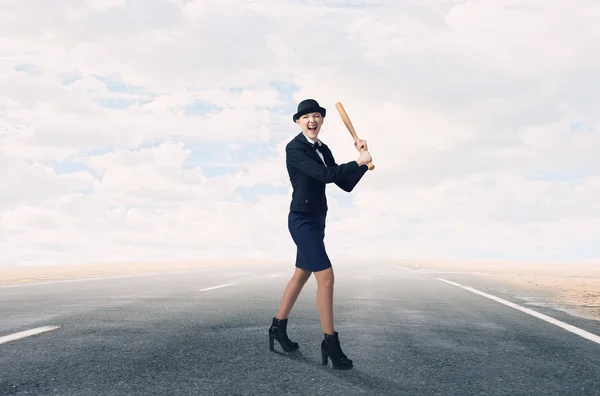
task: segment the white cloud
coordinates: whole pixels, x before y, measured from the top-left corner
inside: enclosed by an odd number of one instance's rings
[[[123,6],[125,4],[125,0],[86,0],[85,3],[92,9],[96,11],[105,11],[112,8],[117,7]]]
[[[600,220],[595,198],[600,194],[600,163],[594,155],[600,150],[600,99],[596,69],[600,59],[600,7],[594,2],[512,0],[405,2],[361,1],[275,1],[91,0],[83,2],[64,0],[48,4],[30,1],[10,2],[0,13],[0,229],[0,264],[46,262],[220,257],[282,257],[293,261],[295,251],[287,230],[287,214],[291,192],[285,166],[284,146],[298,131],[290,119],[299,100],[314,97],[329,110],[321,138],[332,148],[338,163],[358,157],[333,103],[343,102],[360,136],[368,140],[376,167],[350,195],[329,186],[330,211],[326,233],[328,250],[335,257],[495,257],[580,259],[600,256],[596,243]],[[19,23],[27,14],[28,24]]]
[[[524,73],[532,75],[542,72],[564,72],[590,62],[598,62],[600,54],[588,50],[596,48],[600,34],[597,28],[599,6],[597,2],[583,0],[573,7],[559,1],[519,1],[497,0],[483,1],[479,0],[466,2],[457,6],[447,15],[446,20],[451,30],[447,43],[453,45],[452,50],[458,50],[468,56],[470,60],[484,65],[489,68],[497,68],[506,69],[514,73]]]

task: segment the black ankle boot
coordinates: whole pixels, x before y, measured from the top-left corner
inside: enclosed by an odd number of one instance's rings
[[[288,338],[287,331],[287,325],[288,319],[281,319],[273,318],[272,324],[269,330],[269,348],[272,352],[274,349],[274,340],[278,341],[285,352],[291,352],[297,350],[299,347],[298,343],[292,341]]]
[[[337,331],[333,333],[335,334],[331,335],[325,333],[324,338],[321,344],[322,365],[327,365],[328,359],[329,357],[331,359],[333,368],[336,369],[351,369],[353,366],[353,361],[351,360],[342,352]]]

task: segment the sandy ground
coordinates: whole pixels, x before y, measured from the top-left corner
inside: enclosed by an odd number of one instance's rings
[[[183,262],[121,263],[111,263],[74,265],[58,265],[36,266],[0,268],[0,285],[18,284],[86,278],[118,276],[154,273],[164,273],[212,268],[259,264],[264,265],[273,263],[261,261],[254,262],[249,260],[243,261],[217,261]]]
[[[536,262],[480,261],[445,261],[387,260],[391,262],[412,269],[462,272],[494,280],[523,291],[523,293],[536,292],[540,295],[547,295],[549,299],[562,307],[591,319],[600,320],[600,262],[594,263],[564,263]]]

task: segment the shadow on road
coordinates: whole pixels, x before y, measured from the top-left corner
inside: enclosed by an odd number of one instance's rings
[[[411,391],[416,391],[415,387],[407,387],[386,378],[372,375],[361,370],[361,368],[356,366],[350,370],[337,370],[332,368],[330,363],[326,366],[324,366],[313,358],[309,358],[303,355],[300,350],[289,353],[274,350],[269,353],[274,353],[294,361],[316,368],[323,370],[328,374],[348,383],[349,385],[371,391],[376,391],[380,395],[398,395],[402,392]]]

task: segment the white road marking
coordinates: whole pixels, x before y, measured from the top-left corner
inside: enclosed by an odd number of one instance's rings
[[[0,288],[11,288],[29,286],[35,286],[56,284],[65,283],[72,283],[93,281],[115,279],[128,278],[148,276],[158,275],[166,273],[145,273],[143,274],[119,275],[113,276],[95,277],[81,278],[67,279],[51,281],[20,283],[4,285],[0,285]]]
[[[188,270],[157,272],[152,272],[137,274],[132,274],[108,276],[91,277],[87,277],[68,279],[49,281],[34,282],[0,285],[0,288],[12,288],[28,286],[36,286],[57,284],[64,283],[72,283],[96,281],[131,278],[155,276],[158,275],[172,275],[188,273],[215,271],[219,269],[208,268],[208,269]]]
[[[30,336],[53,330],[58,329],[60,326],[45,326],[36,328],[16,333],[1,337],[0,338],[0,344],[1,344],[19,339]]]
[[[79,278],[55,280],[51,281],[32,282],[11,284],[0,285],[0,288],[12,288],[28,286],[38,286],[65,283],[71,283],[84,282],[108,280],[155,276],[160,275],[173,275],[209,272],[216,272],[233,268],[240,268],[240,266],[234,266],[230,267],[214,267],[195,269],[173,271],[157,272],[151,272],[135,274],[114,275],[91,277],[83,277]]]
[[[283,274],[272,274],[267,276],[270,278],[272,278],[281,276]]]
[[[201,289],[198,291],[207,291],[212,290],[229,286],[231,286],[234,284],[225,284],[217,286]]]
[[[473,288],[440,278],[436,278],[436,279],[466,290],[493,300],[531,315],[555,325],[580,336],[587,339],[600,344],[600,336],[588,332],[575,326],[566,323],[538,312],[489,294],[485,293]]]
[[[385,262],[385,261],[380,260],[380,262],[389,265],[394,266],[394,267],[402,269],[408,271],[412,272],[416,272],[418,271],[414,270],[401,266]]]
[[[440,278],[436,278],[436,279],[461,288],[468,288],[465,286],[463,286],[455,282],[450,281],[445,279]]]

